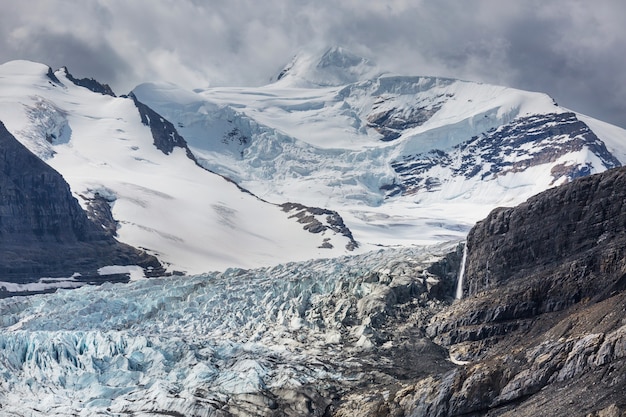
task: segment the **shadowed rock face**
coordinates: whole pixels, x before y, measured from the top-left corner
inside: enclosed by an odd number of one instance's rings
[[[187,156],[197,164],[197,160],[188,147],[187,143],[183,137],[179,135],[176,129],[171,123],[149,107],[138,100],[134,94],[130,93],[129,97],[132,98],[140,114],[141,120],[143,124],[150,127],[154,142],[155,147],[167,155],[171,153],[176,146],[185,150]]]
[[[147,267],[160,268],[158,260],[129,246],[120,243],[101,231],[100,227],[88,219],[86,214],[71,194],[69,187],[60,174],[55,171],[17,141],[0,122],[0,252],[0,277],[1,281],[27,282],[41,277],[69,276],[76,272],[88,274],[105,265],[122,265],[137,264]]]
[[[563,287],[559,284],[561,297],[570,297],[572,302],[597,295],[621,278],[626,266],[623,247],[626,242],[626,169],[615,169],[602,174],[580,179],[574,183],[549,190],[514,208],[495,209],[485,220],[478,223],[468,235],[468,257],[465,293],[473,294],[522,278],[526,279],[537,270],[545,274],[549,271],[558,275],[568,265],[567,275],[556,280],[570,287],[572,291],[563,291]],[[554,298],[556,305],[561,302]]]

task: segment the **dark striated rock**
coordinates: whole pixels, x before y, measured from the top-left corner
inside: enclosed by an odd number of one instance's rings
[[[92,276],[98,268],[108,265],[139,265],[159,271],[162,267],[155,258],[127,245],[121,244],[101,230],[99,226],[89,220],[87,216],[71,193],[68,185],[60,175],[17,141],[0,122],[0,254],[0,281],[28,282],[41,277],[70,276],[76,272]]]
[[[353,250],[359,246],[353,237],[352,233],[344,223],[340,215],[336,212],[331,210],[314,207],[310,207],[297,203],[288,203],[279,205],[286,213],[296,212],[289,217],[294,217],[298,219],[298,222],[304,224],[303,228],[311,233],[320,233],[327,230],[340,234],[346,237],[350,240],[346,247],[349,250]],[[324,223],[315,218],[315,216],[326,216]],[[321,247],[332,247],[326,240]]]
[[[573,113],[558,114],[536,115],[519,118],[501,127],[472,138],[458,145],[449,151],[433,150],[429,152],[405,157],[392,163],[392,167],[396,172],[400,181],[381,187],[388,197],[401,193],[410,194],[422,191],[433,191],[440,188],[442,182],[450,179],[435,177],[441,172],[441,168],[448,170],[450,177],[464,177],[468,179],[492,180],[512,172],[521,172],[531,167],[542,164],[553,163],[551,174],[553,178],[552,184],[556,184],[560,181],[570,181],[590,174],[593,167],[597,170],[615,168],[622,164],[609,152],[603,142]],[[581,151],[584,147],[597,156],[603,166],[592,167],[588,164],[581,165],[573,162],[556,164],[559,159],[568,153]]]
[[[569,304],[587,297],[599,296],[603,290],[618,282],[626,268],[623,246],[626,241],[626,169],[615,169],[605,173],[580,179],[576,182],[546,191],[515,208],[503,208],[494,210],[487,218],[476,225],[468,235],[468,258],[465,283],[466,293],[475,294],[483,290],[523,277],[526,281],[534,271],[552,275],[552,280],[564,285],[576,286],[578,290],[554,295],[553,304]],[[551,285],[543,291],[550,291]]]
[[[186,151],[186,155],[197,164],[197,160],[189,148],[184,138],[179,134],[174,125],[142,102],[140,102],[134,94],[130,92],[129,96],[134,102],[140,114],[141,120],[143,124],[150,127],[154,142],[155,147],[167,155],[171,153],[176,147],[182,148]]]

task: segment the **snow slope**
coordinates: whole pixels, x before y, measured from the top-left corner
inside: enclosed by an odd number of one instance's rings
[[[56,81],[49,76],[49,68],[43,65],[24,61],[13,61],[0,66],[0,118],[16,138],[63,175],[80,202],[98,193],[111,202],[113,215],[119,222],[118,237],[120,241],[142,248],[156,255],[170,270],[192,273],[224,269],[231,266],[256,267],[290,261],[345,254],[348,239],[342,235],[325,231],[319,234],[311,234],[280,208],[241,191],[236,185],[199,167],[180,146],[167,155],[156,148],[149,128],[143,124],[132,99],[98,94],[72,83],[63,69],[55,72]],[[333,249],[320,248],[327,238]]]
[[[154,83],[138,85],[133,93],[176,124],[201,164],[232,179],[261,197],[271,200],[295,200],[309,205],[326,207],[339,212],[360,243],[374,245],[424,244],[463,238],[471,226],[495,207],[516,205],[534,194],[579,176],[603,171],[626,161],[626,131],[571,112],[558,106],[548,95],[503,87],[451,79],[380,74],[374,65],[340,48],[332,48],[320,55],[300,55],[280,73],[276,82],[259,88],[222,87],[187,92],[172,84]],[[531,140],[525,140],[523,129],[532,129]]]

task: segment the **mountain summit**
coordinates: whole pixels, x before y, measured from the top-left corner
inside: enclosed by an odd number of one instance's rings
[[[278,84],[283,86],[312,87],[336,86],[343,85],[370,78],[378,73],[378,69],[376,65],[365,58],[359,56],[339,46],[333,46],[321,52],[313,53],[301,53],[295,56],[291,62],[282,69],[275,79]]]

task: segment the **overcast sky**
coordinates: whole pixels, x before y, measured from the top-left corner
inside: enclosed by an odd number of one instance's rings
[[[34,0],[24,1],[0,0],[0,61],[27,59],[45,63],[56,69],[67,65],[75,77],[92,77],[111,85],[117,94],[125,94],[142,81],[167,80],[189,88],[223,85],[263,85],[301,49],[338,45],[375,61],[381,68],[402,74],[446,76],[498,84],[549,93],[562,105],[626,128],[626,1],[616,0],[375,0]]]

